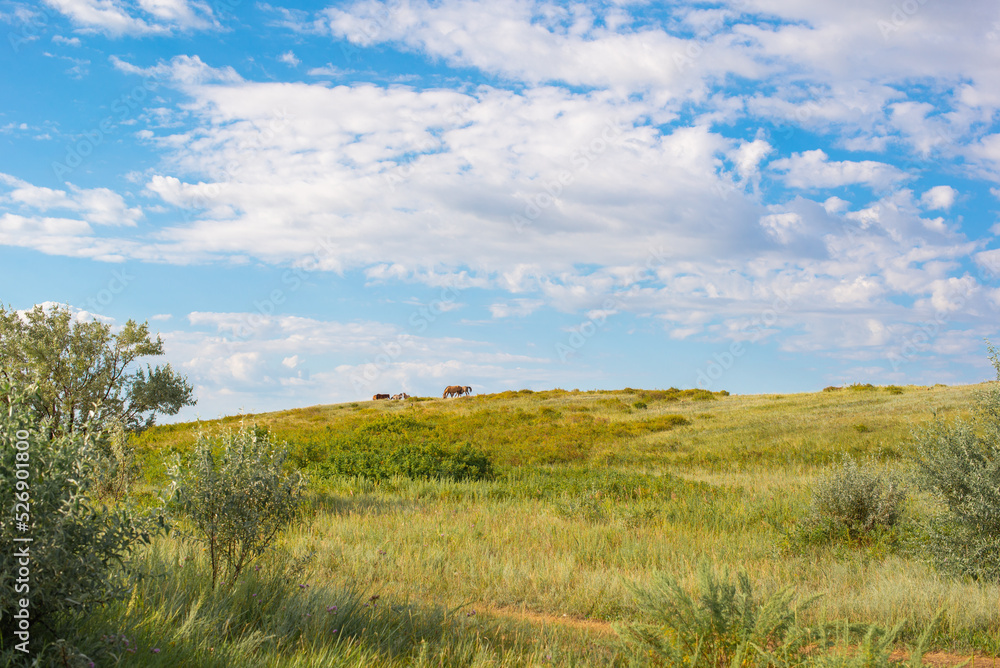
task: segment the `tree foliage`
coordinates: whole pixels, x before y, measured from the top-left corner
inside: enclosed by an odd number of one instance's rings
[[[73,433],[90,417],[90,424],[101,428],[116,421],[129,431],[140,430],[154,424],[156,414],[174,415],[185,405],[194,405],[193,390],[184,377],[175,373],[170,365],[141,368],[140,359],[163,355],[163,343],[159,336],[151,338],[148,325],[129,320],[119,332],[113,334],[110,325],[97,321],[76,321],[69,310],[58,306],[46,309],[39,305],[22,314],[0,305],[0,378],[24,386],[34,384],[38,389],[33,407],[39,417],[48,421],[52,432]]]

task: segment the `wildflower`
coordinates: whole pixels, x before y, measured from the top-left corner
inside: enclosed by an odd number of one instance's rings
[[[308,587],[308,584],[301,584],[299,585],[300,589],[304,589],[304,588]]]
[[[155,655],[156,654],[160,653],[161,650],[158,648],[153,648],[152,651]]]

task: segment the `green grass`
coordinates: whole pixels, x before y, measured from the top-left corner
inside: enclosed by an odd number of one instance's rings
[[[874,458],[888,468],[907,474],[910,430],[936,413],[949,419],[964,414],[977,387],[875,387],[856,385],[809,394],[737,396],[690,391],[516,392],[443,400],[342,404],[150,429],[136,440],[152,488],[160,484],[164,456],[190,448],[199,429],[211,431],[241,419],[262,425],[290,446],[299,465],[314,473],[302,520],[283,535],[265,580],[258,573],[229,592],[206,591],[201,557],[170,536],[142,556],[146,578],[129,603],[111,607],[88,619],[83,630],[95,637],[120,629],[147,649],[168,643],[176,662],[156,654],[162,665],[219,665],[253,656],[254,665],[635,665],[640,661],[611,628],[644,621],[632,591],[650,586],[665,572],[691,591],[696,586],[698,566],[705,559],[734,573],[742,567],[764,596],[792,586],[800,596],[822,595],[800,620],[806,625],[841,620],[889,628],[902,623],[898,642],[910,642],[944,610],[930,641],[933,649],[996,652],[999,633],[996,586],[956,580],[937,573],[909,546],[798,545],[788,539],[808,512],[811,482],[843,454]],[[452,453],[467,445],[491,457],[497,467],[493,479],[470,481],[354,478],[319,474],[332,452],[371,441],[430,444]],[[334,638],[321,611],[332,602],[357,614]],[[253,587],[263,587],[274,604],[258,613],[246,597]],[[282,558],[304,563],[299,581],[280,578]],[[908,523],[927,513],[931,501],[917,494],[907,511]],[[380,597],[376,606],[363,606],[373,594]]]

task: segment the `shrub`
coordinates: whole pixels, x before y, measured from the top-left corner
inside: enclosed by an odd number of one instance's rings
[[[266,551],[277,535],[297,514],[305,479],[298,472],[286,470],[287,449],[277,450],[265,429],[241,427],[237,433],[224,433],[217,440],[202,436],[188,460],[183,463],[177,454],[167,472],[172,484],[172,504],[194,522],[196,532],[192,537],[206,544],[211,566],[213,587],[224,572],[233,583],[247,565]]]
[[[704,561],[700,567],[698,592],[694,597],[687,593],[674,578],[662,574],[648,590],[633,587],[639,607],[650,623],[626,626],[624,635],[670,665],[742,666],[755,664],[752,657],[767,648],[775,653],[798,654],[813,638],[795,628],[797,613],[815,601],[817,597],[808,598],[793,605],[794,593],[789,589],[777,592],[765,600],[755,597],[747,573],[740,571],[732,582],[727,574],[717,575]]]
[[[0,388],[0,508],[0,541],[5,547],[0,552],[0,636],[14,644],[19,622],[12,616],[20,609],[19,600],[28,598],[33,644],[39,639],[35,632],[56,628],[60,616],[85,611],[123,597],[128,591],[125,571],[120,568],[138,543],[148,543],[153,532],[151,522],[125,507],[107,508],[93,506],[91,495],[94,490],[94,439],[101,434],[86,428],[75,433],[51,437],[48,423],[41,422],[29,407],[35,400],[11,385]],[[15,542],[16,538],[31,538],[31,542]]]
[[[813,493],[811,516],[807,520],[806,525],[828,535],[843,534],[853,541],[860,542],[871,539],[877,532],[894,527],[899,521],[907,494],[897,481],[876,471],[874,462],[860,467],[851,457],[846,457],[839,467],[835,467],[820,478],[816,483]]]
[[[1000,487],[1000,388],[995,386],[977,395],[972,418],[945,424],[939,421],[915,432],[919,483],[942,501],[944,512],[930,522],[930,540],[928,545],[931,556],[945,569],[978,579],[1000,581]],[[1000,379],[1000,360],[995,349],[989,345],[990,357]]]
[[[904,391],[902,387],[897,386],[893,385],[885,386],[885,390],[890,394],[896,395],[903,394]]]
[[[633,408],[640,409],[645,409],[649,406],[646,402],[642,401],[637,401],[632,404]]]
[[[320,464],[316,469],[323,475],[336,475],[357,476],[375,480],[383,480],[396,476],[403,476],[415,479],[444,479],[457,481],[470,480],[489,480],[495,476],[493,461],[484,453],[466,444],[456,452],[448,452],[433,444],[388,444],[375,441],[356,442],[352,446],[334,450],[327,462]]]
[[[99,498],[120,502],[125,498],[140,475],[141,469],[135,458],[135,451],[128,443],[128,437],[121,423],[113,420],[110,428],[100,437],[96,439],[97,447],[95,453],[95,492]]]

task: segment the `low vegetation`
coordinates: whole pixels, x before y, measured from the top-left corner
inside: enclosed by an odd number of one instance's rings
[[[80,614],[54,613],[41,665],[206,666],[887,666],[908,656],[914,666],[927,649],[959,654],[998,652],[997,585],[992,570],[967,568],[997,539],[985,514],[996,493],[997,396],[992,387],[882,387],[855,385],[810,394],[737,396],[700,390],[526,391],[458,398],[352,403],[149,428],[106,455],[138,472],[123,495],[102,494],[109,506],[137,516],[160,508],[176,482],[170,533],[149,532],[150,545],[136,541],[106,575],[127,586]],[[975,521],[990,529],[960,555],[950,537],[969,539]]]

